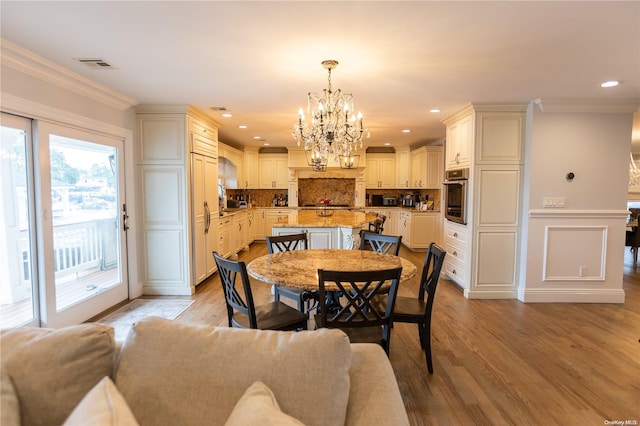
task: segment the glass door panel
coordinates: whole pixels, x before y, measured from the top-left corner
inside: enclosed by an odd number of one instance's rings
[[[126,276],[125,234],[123,221],[125,217],[123,163],[123,142],[46,123],[41,125],[39,133],[41,140],[47,140],[48,144],[40,147],[41,172],[50,179],[43,180],[42,193],[44,251],[50,253],[44,264],[48,284],[45,288],[46,295],[47,313],[43,320],[47,325],[56,327],[85,321],[128,297],[128,288]]]
[[[31,153],[31,120],[3,113],[1,118],[0,153],[0,181],[1,193],[0,222],[2,226],[0,236],[0,328],[11,328],[23,325],[39,326],[37,303],[37,270],[34,265],[35,242],[33,206],[33,187]]]

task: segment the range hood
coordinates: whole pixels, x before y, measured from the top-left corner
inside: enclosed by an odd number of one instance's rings
[[[308,169],[303,169],[297,168],[296,173],[298,178],[307,179],[338,179],[342,178],[349,179],[353,179],[362,178],[364,174],[364,168],[351,169],[329,168],[324,172],[320,172],[314,171],[309,167]]]

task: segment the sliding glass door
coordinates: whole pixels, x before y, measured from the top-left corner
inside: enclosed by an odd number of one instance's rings
[[[0,148],[0,186],[2,190],[2,203],[0,209],[0,328],[9,328],[25,325],[58,327],[82,322],[128,298],[128,287],[126,257],[126,209],[124,193],[124,145],[122,140],[73,128],[2,113]]]
[[[31,121],[24,118],[2,113],[1,117],[0,154],[0,186],[1,190],[0,225],[0,328],[9,328],[25,325],[39,326],[37,263],[35,257],[35,231],[33,172],[32,154]]]

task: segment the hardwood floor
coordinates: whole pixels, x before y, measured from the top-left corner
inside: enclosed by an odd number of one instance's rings
[[[433,376],[428,374],[423,353],[420,349],[416,326],[411,324],[396,324],[392,335],[390,357],[412,425],[540,425],[544,424],[581,425],[602,425],[614,420],[640,422],[640,272],[634,273],[630,254],[625,252],[624,289],[626,293],[626,304],[524,304],[515,300],[466,300],[457,286],[446,280],[441,280],[436,294],[432,325]],[[194,298],[196,302],[177,319],[183,322],[227,326],[227,317],[217,275],[198,287]],[[270,286],[252,280],[257,304],[271,300]],[[249,250],[241,253],[239,259],[247,262],[267,252],[265,243],[254,243]],[[400,255],[414,262],[420,270],[425,253],[412,253],[403,247]],[[417,277],[401,286],[400,294],[407,295],[415,294],[418,281]]]

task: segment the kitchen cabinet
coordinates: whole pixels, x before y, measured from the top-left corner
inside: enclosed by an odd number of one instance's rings
[[[431,147],[421,147],[411,152],[411,188],[440,189],[442,184],[443,178],[442,147],[436,146]]]
[[[249,148],[245,148],[244,155],[244,163],[243,167],[244,173],[244,183],[243,187],[246,189],[255,189],[259,188],[259,182],[258,163],[259,154],[257,149],[254,150]]]
[[[426,172],[426,184],[425,188],[430,189],[441,189],[443,180],[443,147],[427,147]]]
[[[409,147],[400,147],[396,149],[395,158],[396,180],[396,188],[400,188],[404,189],[411,188],[411,183],[413,179],[411,175],[413,168],[411,159],[413,159]]]
[[[288,181],[288,206],[291,207],[298,207],[299,203],[298,194],[299,196],[298,189],[298,183],[297,179],[293,180]]]
[[[447,253],[443,267],[443,273],[462,288],[469,289],[469,283],[468,279],[470,266],[470,260],[468,244],[468,230],[466,226],[449,221],[445,221],[445,225],[444,248]]]
[[[289,227],[276,228],[276,229],[273,235],[289,235],[303,232],[307,232],[308,249],[327,249],[340,248],[339,241],[339,234],[340,230],[339,228],[315,227],[305,228],[295,227],[287,228]]]
[[[265,221],[266,209],[253,209],[253,221],[252,225],[253,231],[253,240],[265,240]]]
[[[258,160],[259,182],[259,187],[262,189],[287,189],[288,185],[288,158],[286,154],[260,154]]]
[[[425,212],[401,209],[399,210],[397,223],[398,227],[397,235],[402,235],[402,243],[411,250],[426,251],[432,242],[439,243],[440,214],[437,212]]]
[[[366,167],[365,171],[366,177],[366,188],[395,188],[395,154],[367,154],[366,161]]]
[[[272,230],[273,224],[282,219],[286,217],[295,210],[291,209],[265,209],[264,232],[266,233],[263,235],[272,235]]]
[[[149,295],[192,295],[196,285],[216,268],[210,263],[211,251],[216,247],[218,229],[215,225],[218,215],[217,188],[217,138],[219,125],[198,108],[189,106],[141,105],[136,108],[137,133],[139,152],[138,169],[141,179],[141,235],[144,242],[140,255],[144,263],[142,282],[142,293]]]
[[[411,188],[425,188],[427,181],[427,155],[425,146],[411,152]]]
[[[471,166],[472,157],[471,159],[474,135],[474,117],[472,107],[467,107],[454,116],[444,121],[446,127],[446,140],[445,144],[446,160],[445,170],[462,168]]]
[[[255,221],[256,211],[253,209],[248,209],[247,214],[247,245],[250,245],[255,239]]]
[[[401,208],[395,207],[393,208],[367,208],[366,211],[375,213],[386,217],[383,227],[382,235],[399,235],[398,230],[398,218]]]
[[[468,298],[495,299],[514,299],[518,297],[518,277],[520,265],[519,241],[522,237],[522,224],[524,149],[527,104],[471,104],[442,122],[447,126],[446,157],[446,168],[469,167],[469,175],[467,199],[467,226],[445,221],[445,240],[447,255],[445,262],[444,273],[464,289],[464,296]]]
[[[364,181],[362,181],[356,180],[355,187],[354,206],[357,207],[364,207],[366,203],[366,186]]]
[[[192,183],[191,187],[192,197],[193,251],[193,265],[194,281],[197,285],[216,271],[216,265],[211,253],[217,249],[217,222],[219,214],[218,209],[217,184],[218,168],[216,159],[196,153],[191,154]]]
[[[233,253],[235,246],[235,236],[233,227],[234,219],[232,215],[227,216],[223,216],[219,221],[219,235],[218,252],[222,257],[226,258],[230,257]]]
[[[234,220],[233,225],[235,233],[234,246],[234,254],[248,247],[249,243],[248,228],[248,219],[246,211],[242,211],[244,212],[239,212],[234,215]]]

